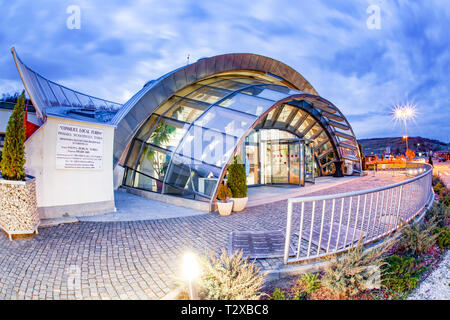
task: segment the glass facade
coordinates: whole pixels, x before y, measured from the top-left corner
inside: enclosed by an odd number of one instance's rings
[[[246,163],[248,185],[257,185],[269,183],[298,183],[299,147],[286,143],[278,144],[274,142],[278,139],[293,139],[311,141],[311,154],[308,168],[320,168],[317,172],[310,172],[310,176],[334,173],[334,162],[337,158],[340,140],[330,138],[332,133],[319,118],[323,111],[310,112],[314,105],[307,95],[299,99],[295,98],[290,103],[276,104],[279,100],[303,93],[284,86],[272,84],[248,77],[218,76],[194,83],[177,92],[157,108],[138,131],[131,143],[125,163],[126,173],[124,180],[125,185],[162,193],[178,195],[190,198],[209,199],[214,197],[219,180],[224,177],[225,168],[235,153],[241,153]],[[352,149],[346,149],[346,154],[352,155]],[[333,110],[322,105],[322,109]]]
[[[114,165],[119,163],[125,167],[123,184],[135,188],[199,199],[214,200],[218,185],[225,176],[227,167],[234,154],[240,152],[245,160],[248,184],[283,183],[297,183],[301,174],[295,171],[299,163],[305,163],[311,181],[318,175],[329,175],[335,171],[335,161],[342,161],[353,166],[353,173],[361,170],[357,143],[349,123],[336,107],[316,94],[314,89],[302,76],[281,63],[266,57],[248,54],[232,54],[208,58],[178,69],[148,83],[127,102],[123,105],[81,93],[46,79],[26,66],[13,49],[13,55],[22,80],[41,120],[45,121],[46,114],[110,124],[115,126],[113,158]],[[293,87],[304,88],[305,92],[292,89]],[[303,141],[297,145],[292,141]]]

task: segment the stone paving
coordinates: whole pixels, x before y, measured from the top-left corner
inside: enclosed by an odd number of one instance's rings
[[[0,234],[0,299],[159,299],[175,288],[180,281],[177,277],[180,273],[179,269],[181,254],[187,250],[193,250],[202,255],[208,249],[218,253],[226,244],[229,233],[234,230],[275,230],[285,228],[286,218],[286,201],[280,201],[266,205],[254,207],[228,217],[221,217],[218,213],[158,220],[118,222],[89,222],[85,221],[40,229],[36,237],[9,241],[5,234]],[[335,187],[318,191],[312,194],[331,194],[370,188],[394,183],[403,180],[405,176],[378,173],[376,177],[369,175]],[[272,269],[280,266],[282,259],[263,259],[256,262],[264,269]]]

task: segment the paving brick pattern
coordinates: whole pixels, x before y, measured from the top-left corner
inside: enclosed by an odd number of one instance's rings
[[[222,217],[216,213],[206,215],[158,220],[123,222],[82,222],[39,229],[39,235],[32,238],[9,241],[5,234],[0,234],[0,299],[159,299],[176,287],[180,280],[177,277],[182,253],[191,249],[202,255],[208,249],[217,252],[226,247],[229,233],[234,230],[284,230],[286,221],[286,201],[280,201],[267,205],[254,207],[228,217]],[[332,188],[318,191],[314,194],[328,194],[359,190],[389,184],[403,180],[404,176],[393,177],[389,174],[379,174],[375,177],[367,176]],[[261,259],[256,262],[262,269],[273,269],[281,266],[281,259]]]

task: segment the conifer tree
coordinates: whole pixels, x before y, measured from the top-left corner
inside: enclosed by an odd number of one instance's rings
[[[4,147],[3,146],[2,159],[0,165],[0,170],[3,177],[8,180],[25,180],[24,163],[25,165],[24,143],[26,138],[25,131],[24,117],[25,99],[25,92],[23,91],[18,100],[9,119],[6,131]]]

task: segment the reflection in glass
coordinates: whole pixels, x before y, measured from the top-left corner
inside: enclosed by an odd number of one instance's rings
[[[274,104],[274,102],[268,100],[250,96],[245,94],[239,93],[235,93],[219,104],[221,106],[259,116]]]

